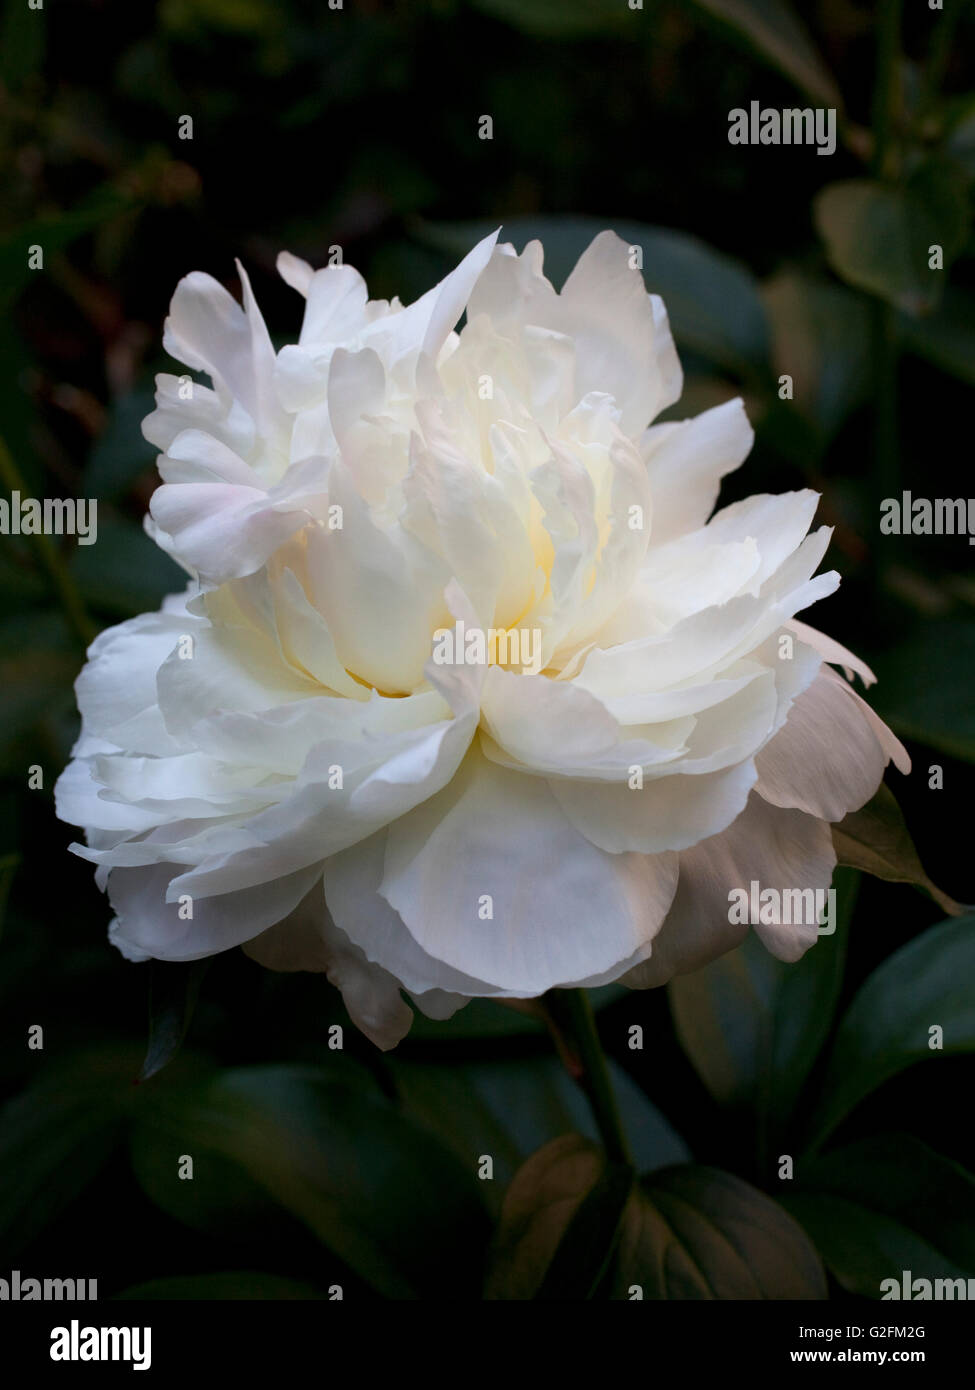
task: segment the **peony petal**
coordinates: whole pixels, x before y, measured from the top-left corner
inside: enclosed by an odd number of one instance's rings
[[[496,768],[473,749],[447,789],[390,828],[381,893],[398,912],[420,946],[430,955],[463,972],[527,997],[613,967],[646,945],[656,931],[676,888],[676,856],[609,855],[589,843],[567,820],[543,780]]]
[[[455,969],[425,952],[409,931],[399,915],[379,891],[383,879],[388,832],[383,830],[326,861],[325,878],[325,897],[333,919],[362,951],[368,960],[383,963],[411,995],[420,996],[435,990],[447,992],[452,998],[504,994],[502,990]]]
[[[613,854],[629,851],[652,854],[685,849],[726,829],[744,809],[757,776],[754,762],[750,760],[703,776],[683,775],[646,779],[639,788],[627,785],[552,778],[548,785],[569,820],[591,843]]]
[[[750,451],[754,440],[754,432],[745,414],[743,402],[736,398],[686,421],[655,426],[644,435],[642,443],[653,499],[653,526],[651,543],[656,546],[704,526],[717,500],[722,477],[739,467]]]
[[[193,960],[228,949],[247,941],[289,914],[321,874],[321,865],[312,864],[295,873],[269,878],[245,891],[180,902],[167,896],[174,874],[179,873],[179,866],[163,863],[140,868],[114,868],[108,878],[108,894],[118,919],[116,934],[131,948],[137,948],[161,960]]]
[[[325,973],[330,983],[340,990],[352,1021],[374,1044],[384,1050],[394,1047],[409,1031],[413,1015],[401,996],[398,981],[386,970],[367,961],[364,955],[332,921],[327,910],[319,880],[289,916],[243,945],[244,952],[264,967],[280,971],[309,971]]]
[[[782,729],[755,759],[759,774],[757,790],[768,802],[781,807],[793,807],[830,822],[840,821],[848,812],[859,809],[875,794],[888,760],[855,693],[842,679],[825,668],[812,685],[796,700]]]
[[[676,975],[696,970],[739,945],[747,933],[747,924],[732,920],[730,891],[743,890],[749,894],[754,880],[760,889],[773,888],[779,892],[828,889],[836,860],[828,824],[797,811],[774,808],[753,792],[744,812],[722,833],[681,853],[678,890],[665,922],[655,938],[650,958],[621,978],[621,982],[637,989],[664,984]],[[795,961],[819,938],[817,925],[755,925],[769,951],[783,960]]]
[[[800,621],[793,619],[788,625],[806,642],[817,650],[826,661],[844,668],[848,680],[852,681],[854,672],[860,675],[864,685],[868,686],[876,682],[876,677],[870,668],[859,658],[842,645],[826,635]]]
[[[621,410],[620,427],[627,435],[637,436],[658,413],[678,399],[682,388],[682,373],[662,301],[647,294],[641,272],[631,266],[629,245],[614,233],[606,230],[595,237],[568,277],[560,295],[563,321],[555,326],[572,336],[576,346],[576,384],[579,397],[590,391],[611,392]]]

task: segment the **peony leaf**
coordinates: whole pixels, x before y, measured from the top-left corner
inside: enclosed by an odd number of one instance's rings
[[[29,280],[31,275],[28,247],[41,244],[46,258],[52,258],[76,240],[111,219],[116,218],[138,206],[135,198],[109,182],[98,187],[68,210],[37,218],[4,235],[0,240],[0,306],[8,306]]]
[[[922,318],[904,317],[901,324],[906,349],[970,385],[975,383],[975,292],[949,285],[941,304],[935,312]]]
[[[679,1041],[712,1095],[722,1104],[757,1111],[760,1133],[782,1133],[793,1110],[803,1085],[829,1030],[841,988],[848,927],[857,893],[858,874],[841,868],[834,876],[838,917],[836,933],[821,938],[795,965],[778,961],[766,950],[755,933],[750,933],[742,946],[701,969],[674,979],[667,988]]]
[[[623,1217],[634,1189],[635,1173],[628,1164],[607,1160],[596,1180],[575,1211],[548,1267],[535,1296],[537,1300],[554,1301],[595,1297],[607,1277],[622,1234]]]
[[[953,166],[927,161],[902,188],[862,179],[833,183],[821,190],[814,201],[814,217],[832,268],[844,280],[881,298],[911,315],[930,311],[940,298],[947,269],[964,244],[969,224],[969,209],[964,183]],[[943,269],[929,269],[930,247],[937,245],[943,249]]]
[[[203,978],[210,963],[209,957],[189,962],[167,962],[156,960],[150,961],[149,1036],[146,1055],[139,1079],[145,1081],[159,1071],[176,1056],[184,1040],[195,1008]]]
[[[842,98],[836,83],[813,44],[804,26],[792,7],[783,0],[695,0],[697,6],[738,34],[766,61],[790,78],[799,88],[824,105],[842,109]]]
[[[142,437],[141,423],[154,408],[154,393],[150,386],[119,395],[110,405],[105,426],[92,448],[84,473],[84,496],[105,501],[125,494],[140,476],[153,470],[159,450]]]
[[[918,1061],[975,1050],[975,1002],[970,983],[975,974],[975,914],[971,913],[923,932],[883,962],[864,983],[840,1023],[829,1056],[822,1089],[822,1099],[809,1127],[817,1146],[858,1103],[883,1082]],[[942,1029],[942,1049],[932,1050],[931,1027]]]
[[[799,1220],[815,1243],[838,1282],[849,1291],[878,1299],[882,1280],[893,1277],[900,1283],[902,1269],[929,1280],[975,1276],[975,1177],[908,1134],[869,1138],[801,1166],[796,1175],[802,1185],[794,1196],[781,1198],[784,1206]]]
[[[78,672],[79,660],[74,636],[59,612],[25,610],[0,622],[0,769],[21,775],[21,770],[33,764],[49,765],[50,721],[70,715],[73,703],[72,684]]]
[[[158,1095],[144,1110],[132,1144],[136,1171],[149,1196],[173,1214],[200,1225],[199,1197],[191,1191],[202,1179],[217,1203],[224,1203],[217,1220],[231,1219],[246,1195],[248,1210],[265,1211],[270,1200],[299,1220],[347,1266],[385,1297],[454,1296],[476,1287],[487,1226],[473,1171],[469,1172],[425,1130],[392,1108],[363,1068],[339,1058],[328,1067],[278,1065],[233,1069]],[[180,1181],[178,1169],[183,1154],[193,1158],[194,1181]]]
[[[132,1084],[139,1063],[134,1053],[101,1049],[75,1054],[68,1061],[49,1065],[23,1092],[0,1109],[0,1244],[6,1260],[14,1259],[73,1202],[106,1163],[121,1137],[125,1116],[134,1094]]]
[[[621,1212],[608,1202],[602,1213],[605,1219],[599,1227],[599,1181],[607,1165],[598,1147],[582,1136],[571,1134],[556,1138],[532,1155],[517,1172],[506,1193],[485,1287],[485,1299],[528,1300],[536,1297],[566,1235],[587,1198],[596,1190],[595,1209],[591,1211],[592,1223],[598,1230],[599,1239],[591,1236],[588,1268],[578,1270],[580,1281],[589,1292],[616,1237]]]
[[[127,519],[110,515],[108,507],[99,508],[97,545],[78,546],[72,555],[70,567],[85,601],[90,606],[118,616],[132,616],[159,605],[166,596],[182,589],[185,583],[185,575],[171,558],[151,540],[142,527]]]
[[[869,312],[864,298],[839,285],[812,276],[793,267],[779,273],[763,285],[762,296],[770,318],[774,347],[774,369],[776,377],[786,374],[792,377],[795,392],[794,408],[818,430],[821,448],[835,435],[852,410],[861,403],[869,387]],[[805,424],[797,427],[808,434]]]
[[[406,1062],[394,1057],[387,1062],[406,1113],[438,1135],[473,1174],[482,1154],[493,1159],[493,1181],[481,1184],[485,1201],[494,1211],[500,1207],[505,1189],[527,1157],[554,1135],[577,1132],[594,1140],[598,1137],[587,1100],[555,1056],[467,1064]],[[641,1170],[688,1160],[688,1150],[664,1117],[620,1067],[608,1063],[624,1127]]]
[[[951,617],[924,623],[879,658],[876,664],[878,679],[877,711],[899,734],[956,757],[975,762],[975,703],[972,699],[970,672],[975,664],[975,621]],[[966,552],[964,537],[954,541],[963,556]],[[918,680],[918,672],[925,672],[924,680]]]
[[[10,890],[16,873],[21,861],[21,855],[17,852],[12,852],[0,856],[0,936],[2,934]]]
[[[939,889],[931,880],[924,870],[896,799],[886,783],[882,783],[876,794],[866,806],[849,814],[833,827],[833,842],[839,863],[862,870],[887,881],[904,882],[923,888],[945,912],[956,917],[966,909]]]
[[[628,11],[624,0],[576,0],[473,0],[474,7],[524,32],[549,38],[568,38],[606,33],[628,33],[627,22],[639,17]]]
[[[626,1296],[633,1285],[641,1285],[644,1298],[675,1299],[821,1300],[828,1296],[820,1258],[797,1222],[775,1201],[737,1177],[717,1169],[699,1166],[669,1168],[642,1181],[640,1194],[626,1214],[618,1255],[617,1296]]]
[[[825,1280],[818,1256],[799,1225],[777,1203],[739,1179],[716,1169],[687,1165],[669,1167],[639,1181],[622,1204],[628,1181],[617,1165],[607,1164],[595,1146],[577,1135],[555,1140],[530,1158],[516,1176],[506,1197],[487,1283],[487,1298],[525,1299],[555,1296],[624,1299],[825,1299]],[[568,1273],[567,1242],[578,1274],[573,1291]]]

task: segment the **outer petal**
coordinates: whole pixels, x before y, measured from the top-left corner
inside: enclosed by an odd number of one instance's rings
[[[726,831],[681,853],[678,892],[661,930],[655,938],[650,959],[621,978],[621,982],[639,989],[663,984],[676,975],[696,970],[736,947],[747,935],[748,926],[731,921],[729,893],[736,888],[748,891],[755,880],[761,889],[792,890],[827,889],[836,863],[829,826],[798,811],[774,808],[753,793],[745,810]],[[818,938],[816,925],[755,925],[766,947],[781,960],[796,961]]]
[[[806,642],[820,652],[825,661],[843,667],[848,680],[852,682],[854,673],[859,674],[865,686],[869,686],[877,681],[873,671],[861,659],[833,639],[800,621],[793,619],[788,625]]]
[[[388,831],[385,829],[326,861],[325,886],[326,901],[333,919],[370,961],[383,963],[412,995],[422,995],[434,990],[445,991],[452,997],[461,998],[506,993],[498,988],[455,969],[427,953],[413,937],[399,915],[379,891],[384,873]]]
[[[109,741],[114,746],[131,752],[160,755],[180,751],[186,747],[166,731],[157,703],[156,672],[184,636],[196,633],[202,625],[200,620],[186,611],[184,596],[173,596],[158,613],[144,614],[101,632],[89,649],[87,662],[76,682],[75,690],[86,733]]]
[[[173,877],[179,873],[179,866],[163,863],[140,868],[115,868],[108,878],[109,897],[118,919],[116,934],[132,948],[139,948],[159,960],[191,960],[214,954],[243,943],[290,914],[321,874],[321,865],[311,865],[293,874],[267,879],[249,889],[192,901],[192,918],[185,915],[187,905],[167,897]]]
[[[324,972],[331,983],[340,990],[353,1023],[383,1051],[394,1047],[409,1031],[413,1015],[401,996],[398,981],[385,969],[368,961],[360,950],[332,920],[327,911],[319,880],[290,915],[243,945],[245,952],[261,965],[280,971],[307,971]]]
[[[721,478],[738,467],[750,451],[755,436],[739,397],[686,421],[655,426],[644,435],[642,445],[654,501],[652,544],[657,545],[704,526],[717,500]]]
[[[888,759],[865,713],[868,708],[842,678],[825,668],[809,689],[797,698],[782,729],[755,759],[759,775],[757,790],[766,801],[781,807],[793,807],[830,822],[840,821],[848,812],[859,809],[873,796],[881,780]]]
[[[448,789],[390,828],[382,892],[425,952],[467,974],[527,996],[610,969],[640,950],[654,935],[676,887],[676,856],[609,855],[589,843],[568,821],[543,781],[494,767],[473,749]]]

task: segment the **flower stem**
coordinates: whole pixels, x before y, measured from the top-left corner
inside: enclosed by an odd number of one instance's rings
[[[872,120],[874,143],[872,171],[875,178],[883,179],[887,173],[892,127],[900,109],[899,73],[898,69],[902,0],[882,0],[879,13],[877,32],[876,67],[874,82]]]
[[[632,1159],[587,991],[581,988],[551,990],[544,1000],[547,1021],[558,1051],[567,1069],[588,1098],[608,1158],[632,1165]]]
[[[37,532],[32,537],[37,551],[58,596],[66,617],[85,648],[92,642],[97,634],[97,629],[87,613],[83,600],[72,575],[60,552],[47,535]],[[0,481],[11,494],[25,491],[25,484],[4,441],[0,438]]]
[[[875,379],[874,404],[875,408],[874,481],[881,498],[896,495],[899,482],[897,387],[899,348],[896,314],[892,306],[878,298],[871,303],[871,337]],[[897,125],[901,109],[900,74],[900,37],[903,0],[881,0],[878,21],[872,116],[874,143],[872,174],[877,179],[887,181],[901,172]],[[874,584],[880,579],[876,566],[872,576]]]

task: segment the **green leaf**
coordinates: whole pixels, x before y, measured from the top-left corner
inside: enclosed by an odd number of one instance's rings
[[[607,1275],[620,1238],[624,1213],[633,1191],[635,1172],[626,1164],[610,1160],[605,1163],[600,1174],[575,1211],[558,1246],[535,1296],[538,1300],[560,1301],[594,1298]]]
[[[197,1001],[203,978],[210,964],[210,958],[186,962],[150,961],[150,1020],[147,1050],[140,1077],[143,1082],[154,1075],[176,1056],[185,1038]]]
[[[908,1134],[870,1138],[799,1166],[800,1191],[781,1201],[809,1233],[838,1282],[850,1292],[879,1299],[883,1279],[895,1278],[900,1288],[902,1270],[928,1280],[975,1277],[975,1177]]]
[[[503,21],[523,32],[548,38],[568,38],[609,33],[635,33],[633,26],[640,21],[640,14],[629,10],[625,0],[472,0],[474,8]]]
[[[856,868],[888,881],[909,883],[925,890],[943,910],[952,915],[959,915],[965,909],[935,885],[924,870],[896,799],[886,783],[882,783],[869,803],[858,811],[852,812],[832,827],[833,844],[840,864]]]
[[[818,430],[822,446],[829,442],[850,413],[865,397],[870,381],[870,332],[868,308],[861,296],[792,268],[779,273],[763,287],[763,299],[770,318],[774,348],[774,376],[789,375],[793,380],[794,408]]]
[[[964,167],[970,177],[975,177],[975,94],[969,93],[959,98],[946,133],[946,153]]]
[[[476,1286],[487,1227],[474,1177],[425,1130],[393,1110],[361,1067],[337,1058],[329,1067],[273,1066],[234,1069],[182,1088],[161,1093],[142,1113],[135,1166],[151,1197],[169,1210],[200,1199],[190,1192],[202,1180],[213,1190],[206,1171],[214,1163],[219,1183],[234,1170],[243,1195],[252,1185],[307,1226],[341,1260],[385,1297],[459,1296]],[[177,1163],[184,1153],[194,1159],[194,1181],[180,1182]]]
[[[43,62],[48,30],[47,16],[25,4],[20,4],[15,1],[5,5],[0,28],[0,80],[9,88],[15,89],[22,84],[35,77]]]
[[[245,1270],[167,1277],[132,1286],[113,1296],[113,1301],[173,1300],[188,1301],[262,1300],[267,1301],[329,1300],[327,1291],[301,1281],[285,1278],[274,1274]]]
[[[964,183],[953,166],[929,160],[900,188],[862,179],[829,184],[814,199],[814,217],[833,270],[850,284],[865,290],[912,315],[930,311],[940,299],[948,267],[965,244],[969,223],[969,208]],[[943,248],[945,269],[929,269],[929,248],[937,244]]]
[[[165,596],[185,588],[186,573],[162,550],[154,543],[140,526],[126,518],[111,515],[99,508],[97,543],[77,546],[71,558],[71,570],[88,605],[121,616],[133,616],[160,605]]]
[[[0,857],[0,936],[2,934],[8,898],[12,884],[21,860],[20,854],[16,852],[11,852]]]
[[[133,1053],[101,1048],[72,1056],[68,1061],[46,1066],[36,1080],[0,1110],[0,1244],[6,1260],[16,1259],[38,1235],[51,1225],[99,1172],[119,1140],[127,1108],[131,1103],[138,1062]]]
[[[506,1193],[485,1287],[486,1300],[573,1299],[591,1298],[605,1274],[618,1240],[625,1211],[632,1197],[634,1175],[626,1165],[607,1162],[597,1145],[577,1134],[566,1134],[547,1143],[518,1170]]]
[[[211,28],[253,37],[273,35],[279,31],[285,18],[283,12],[276,9],[271,0],[163,0],[159,10],[159,23],[163,29],[187,41],[197,40]]]
[[[839,89],[791,5],[782,0],[694,0],[695,5],[738,34],[754,52],[792,80],[797,86],[823,105],[841,109],[843,104]]]
[[[499,1210],[505,1188],[526,1158],[553,1136],[576,1132],[595,1140],[598,1136],[586,1098],[555,1056],[466,1064],[413,1063],[393,1058],[387,1062],[406,1113],[432,1130],[455,1154],[473,1175],[483,1154],[493,1159],[493,1181],[480,1183],[485,1202],[494,1210]],[[687,1160],[689,1152],[667,1121],[620,1067],[610,1062],[610,1072],[624,1127],[641,1170]]]
[[[810,1132],[818,1145],[860,1100],[888,1079],[914,1063],[951,1054],[975,1051],[975,1002],[970,983],[975,974],[975,914],[969,914],[926,930],[883,962],[860,989],[837,1029],[822,1086],[822,1098],[810,1125]],[[943,1031],[943,1050],[931,1050],[929,1029],[937,1024]]]
[[[904,317],[901,322],[901,330],[906,350],[914,353],[969,384],[975,384],[975,292],[949,285],[941,304],[935,312],[922,318]]]
[[[970,673],[975,667],[975,621],[959,618],[927,621],[875,662],[878,678],[876,706],[879,714],[902,736],[913,739],[957,757],[975,762],[975,702],[971,697]],[[962,537],[957,542],[961,558],[970,554]],[[923,681],[918,678],[919,671],[925,673]]]
[[[756,280],[744,266],[688,234],[624,220],[575,216],[556,217],[515,217],[503,220],[500,240],[512,242],[519,251],[528,240],[541,239],[545,253],[545,274],[560,288],[579,257],[597,234],[609,227],[629,245],[642,248],[644,277],[648,290],[663,297],[677,345],[741,375],[767,375],[769,350],[768,327]],[[496,222],[418,224],[416,234],[451,256],[461,257],[481,238],[498,227]]]
[[[711,1167],[688,1166],[667,1169],[642,1181],[641,1200],[633,1202],[625,1218],[618,1256],[617,1287],[620,1297],[634,1284],[642,1286],[644,1299],[676,1299],[819,1300],[827,1298],[826,1281],[818,1255],[798,1223],[776,1202],[735,1176]]]
[[[114,499],[126,492],[141,475],[154,466],[159,450],[142,437],[142,421],[154,408],[154,391],[147,387],[123,394],[111,404],[104,430],[94,444],[84,473],[84,495],[102,500]]]
[[[595,1146],[576,1134],[554,1140],[530,1158],[516,1176],[506,1196],[487,1282],[486,1297],[522,1300],[536,1298],[559,1281],[563,1292],[569,1283],[564,1247],[568,1241],[578,1261],[578,1283],[563,1295],[580,1297],[580,1285],[614,1299],[655,1299],[821,1299],[827,1295],[820,1261],[800,1226],[780,1206],[736,1177],[715,1169],[686,1165],[663,1169],[632,1186],[620,1216],[618,1203],[625,1188]]]
[[[710,1092],[720,1104],[756,1110],[761,1135],[784,1130],[801,1090],[829,1030],[841,987],[848,928],[857,892],[858,874],[840,869],[835,876],[837,914],[836,932],[822,937],[795,965],[775,960],[752,931],[741,947],[697,971],[675,978],[667,988],[679,1041]]]
[[[596,1187],[607,1165],[597,1145],[579,1135],[569,1134],[552,1140],[531,1156],[518,1171],[505,1194],[501,1218],[494,1241],[484,1294],[487,1300],[529,1300],[536,1297],[576,1214]],[[607,1245],[615,1239],[620,1217],[617,1211],[611,1228],[597,1257],[603,1257]]]
[[[74,704],[72,685],[80,665],[80,656],[71,633],[59,612],[26,610],[0,623],[0,769],[25,779],[27,766],[36,762],[53,774],[51,749],[40,728],[41,721],[72,709]],[[54,780],[52,775],[44,778],[47,785]]]
[[[41,246],[47,267],[50,257],[64,249],[79,237],[138,205],[133,197],[109,184],[103,184],[70,210],[39,218],[5,235],[0,241],[0,307],[7,307],[27,283],[32,274],[40,274],[40,270],[32,271],[29,264],[29,247]]]

